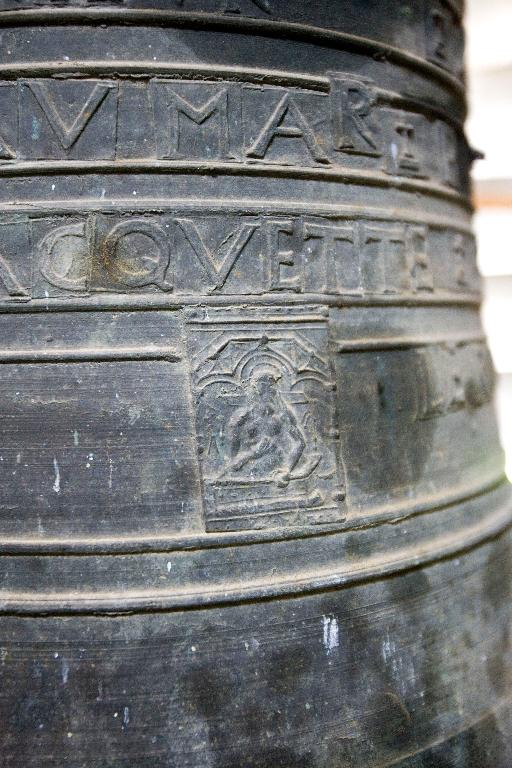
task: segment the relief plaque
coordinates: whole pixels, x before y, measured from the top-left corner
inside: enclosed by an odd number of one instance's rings
[[[329,524],[343,520],[345,513],[345,489],[333,395],[335,387],[328,357],[327,317],[321,308],[287,309],[280,307],[192,310],[189,319],[189,342],[207,531],[220,531]]]

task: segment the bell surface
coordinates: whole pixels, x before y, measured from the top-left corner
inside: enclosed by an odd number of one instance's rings
[[[0,0],[0,765],[4,768],[504,768],[512,766],[511,607],[512,587],[511,502],[493,409],[494,372],[479,319],[480,285],[471,226],[469,171],[474,155],[464,136],[462,0]]]

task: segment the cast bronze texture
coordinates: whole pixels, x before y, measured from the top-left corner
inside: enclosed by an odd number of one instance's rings
[[[479,318],[480,286],[471,221],[468,172],[475,155],[464,136],[462,4],[455,0],[371,0],[120,0],[116,2],[0,0],[0,763],[7,768],[511,768],[511,505],[493,411],[494,373]]]

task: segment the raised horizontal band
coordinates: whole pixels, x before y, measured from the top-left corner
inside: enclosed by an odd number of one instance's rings
[[[404,350],[441,343],[438,336],[432,336],[427,333],[423,337],[417,338],[412,338],[405,336],[390,337],[381,339],[377,338],[362,338],[338,342],[337,347],[337,351],[341,353],[348,353],[383,350]],[[455,346],[457,345],[477,342],[484,343],[486,340],[484,335],[475,335],[469,338],[467,334],[461,334],[457,335],[450,335],[448,343]]]
[[[254,305],[281,305],[285,299],[291,306],[300,306],[315,303],[322,303],[327,306],[343,308],[348,307],[467,307],[477,309],[481,303],[481,298],[470,293],[438,293],[434,295],[405,294],[392,296],[378,295],[361,296],[353,294],[346,294],[338,296],[314,294],[269,294],[247,297],[226,296],[170,295],[152,295],[140,294],[116,294],[71,298],[30,299],[21,297],[6,299],[0,305],[0,313],[29,313],[74,311],[79,312],[147,310],[173,310],[201,305],[215,307],[221,306]]]
[[[60,348],[44,349],[40,348],[26,349],[0,349],[0,364],[15,363],[32,363],[36,364],[51,363],[105,362],[110,361],[158,361],[177,362],[181,360],[181,356],[173,349],[165,347],[153,346],[130,347],[116,346],[108,347]]]
[[[460,102],[464,104],[464,86],[458,79],[439,66],[394,46],[365,37],[300,23],[268,20],[243,17],[243,19],[208,13],[192,13],[172,11],[138,9],[115,9],[83,8],[69,9],[47,9],[8,11],[2,12],[0,19],[3,26],[42,24],[65,25],[72,23],[91,24],[111,23],[198,28],[246,33],[258,35],[301,40],[315,44],[362,52],[375,56],[381,56],[390,61],[410,68],[440,82],[454,94]]]
[[[380,207],[369,205],[354,205],[339,203],[319,203],[294,199],[273,199],[269,197],[264,199],[242,198],[231,200],[204,196],[201,200],[184,198],[137,196],[133,197],[97,198],[47,199],[35,198],[29,201],[0,202],[0,215],[14,216],[63,215],[74,213],[80,208],[83,214],[94,213],[103,213],[152,214],[165,213],[172,214],[177,210],[199,215],[204,214],[259,215],[314,215],[332,219],[355,219],[397,222],[396,207]],[[461,217],[432,215],[420,210],[412,211],[400,209],[400,221],[443,229],[448,229],[469,235],[473,232],[468,214],[463,212]]]
[[[0,592],[0,613],[19,614],[115,613],[206,608],[218,605],[275,598],[345,587],[351,584],[385,577],[401,571],[447,558],[480,545],[497,536],[512,525],[512,506],[507,486],[500,486],[494,491],[457,506],[448,507],[417,519],[411,518],[382,525],[378,537],[374,527],[339,533],[328,533],[314,538],[246,545],[237,551],[236,572],[233,546],[217,552],[215,569],[206,567],[212,556],[211,549],[148,555],[99,556],[45,556],[43,569],[39,557],[1,556],[2,588]],[[29,578],[32,565],[38,574],[36,591],[23,590],[22,584]],[[102,574],[102,583],[92,589],[96,572]],[[210,573],[208,581],[204,581],[204,572]],[[269,548],[274,550],[270,559]]]
[[[454,190],[432,182],[376,172],[364,172],[346,168],[301,167],[273,164],[266,165],[229,162],[186,162],[161,160],[85,161],[80,160],[50,161],[43,160],[32,162],[24,161],[0,164],[0,177],[19,177],[46,174],[127,174],[146,173],[167,175],[184,173],[195,176],[208,175],[216,177],[220,175],[244,177],[267,177],[325,181],[329,183],[342,183],[371,186],[425,194],[456,203],[466,210],[472,212],[472,205],[468,197]]]

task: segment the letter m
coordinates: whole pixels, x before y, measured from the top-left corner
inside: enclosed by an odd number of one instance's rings
[[[201,159],[232,159],[229,119],[230,96],[227,87],[217,91],[201,102],[196,98],[193,102],[178,93],[166,83],[156,81],[151,84],[157,139],[158,155],[162,158],[177,159],[187,157],[197,157],[199,151]],[[197,130],[204,125],[206,130]]]

